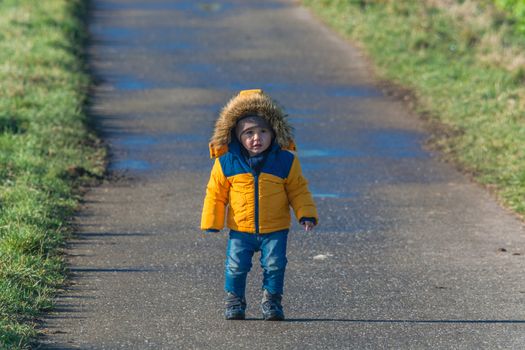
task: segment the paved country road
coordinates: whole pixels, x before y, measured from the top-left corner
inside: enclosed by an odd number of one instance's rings
[[[110,148],[113,179],[90,191],[75,221],[79,233],[69,244],[71,283],[57,301],[57,309],[45,318],[41,347],[51,349],[336,349],[525,349],[525,230],[522,223],[498,205],[493,197],[422,147],[427,135],[421,123],[400,103],[382,92],[360,52],[321,25],[309,12],[291,0],[170,1],[166,0],[92,0],[90,56],[93,72],[98,81],[91,112]],[[248,320],[226,322],[222,317],[223,271],[226,232],[205,237],[198,228],[204,192],[212,163],[208,158],[207,142],[220,107],[240,89],[261,88],[283,104],[295,126],[298,153],[318,206],[322,223],[312,232],[304,233],[295,223],[289,238],[289,262],[283,303],[287,322],[262,322],[259,310],[261,269],[256,266],[248,279]]]

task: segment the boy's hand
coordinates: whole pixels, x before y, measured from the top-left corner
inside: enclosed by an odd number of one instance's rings
[[[311,231],[314,227],[315,226],[314,222],[305,220],[305,221],[302,222],[302,224],[306,232]]]

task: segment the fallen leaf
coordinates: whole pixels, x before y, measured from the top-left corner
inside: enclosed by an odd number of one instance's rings
[[[325,260],[329,257],[328,256],[323,254],[320,254],[315,256],[314,255],[313,260]]]

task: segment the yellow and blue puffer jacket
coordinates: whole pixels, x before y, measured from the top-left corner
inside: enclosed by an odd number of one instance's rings
[[[305,218],[318,222],[317,211],[305,178],[303,177],[299,161],[294,153],[295,147],[292,136],[292,130],[282,109],[267,95],[260,90],[244,90],[230,100],[223,109],[216,123],[214,133],[210,141],[210,156],[215,159],[207,187],[201,222],[201,230],[220,231],[224,226],[225,216],[228,228],[240,232],[264,234],[288,230],[291,222],[290,207],[292,207],[298,220]],[[241,151],[241,145],[235,136],[234,130],[238,119],[248,115],[256,115],[262,117],[272,126],[274,133],[274,141],[259,174],[254,172],[247,163]]]

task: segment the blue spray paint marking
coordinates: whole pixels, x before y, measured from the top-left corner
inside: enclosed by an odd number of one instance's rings
[[[158,27],[149,28],[149,32],[140,31],[135,28],[106,26],[96,26],[91,29],[94,38],[99,41],[103,45],[110,45],[111,47],[134,48],[145,50],[154,50],[162,52],[175,52],[193,50],[197,50],[199,41],[195,36],[194,30],[184,30],[185,37],[180,36],[175,40],[166,40],[164,33],[166,28]]]
[[[129,10],[152,11],[174,11],[187,13],[188,15],[206,17],[216,15],[228,14],[234,7],[235,5],[224,2],[207,1],[199,2],[183,2],[161,1],[152,1],[142,1],[137,3],[117,4],[106,3],[96,7],[105,10]]]
[[[105,28],[101,28],[100,32],[101,34],[103,33],[105,37],[109,37],[110,40],[122,40],[132,38],[136,35],[131,29],[119,27],[107,27]]]
[[[140,148],[154,145],[158,143],[158,139],[155,138],[151,136],[141,135],[135,135],[131,136],[116,140],[115,143],[118,146],[122,146],[128,148]]]
[[[324,95],[330,97],[344,97],[369,98],[384,97],[382,91],[372,86],[352,86],[348,85],[340,86],[331,86],[325,87],[313,84],[278,82],[254,82],[250,83],[242,82],[232,83],[229,86],[234,90],[240,90],[249,89],[255,87],[260,88],[271,94],[274,93],[295,93],[299,94]]]
[[[369,145],[370,153],[380,157],[395,159],[415,158],[422,159],[429,158],[430,154],[422,149],[421,144],[423,136],[421,133],[398,130],[374,130],[366,132],[366,131],[362,134],[363,139],[370,140]]]
[[[430,158],[430,153],[426,152],[421,146],[424,136],[422,133],[402,130],[389,130],[376,129],[372,130],[357,130],[347,135],[346,139],[352,142],[350,147],[335,150],[325,147],[320,147],[310,140],[312,136],[310,132],[298,139],[298,151],[299,157],[307,158],[322,157],[338,157],[392,159],[426,159]],[[319,127],[312,125],[318,134],[324,132]],[[330,125],[325,129],[329,131]],[[327,141],[339,141],[327,139]]]
[[[315,198],[341,198],[341,194],[329,193],[312,193],[312,196]]]
[[[92,35],[97,38],[101,37],[103,41],[121,41],[125,40],[130,39],[137,36],[140,32],[136,30],[129,28],[120,27],[104,26],[95,26],[91,28]]]
[[[195,42],[188,42],[179,41],[175,42],[163,42],[149,43],[142,46],[149,49],[153,49],[162,52],[172,52],[187,51],[192,50],[194,53],[198,48]]]
[[[358,150],[348,149],[339,150],[319,149],[299,149],[298,154],[300,158],[305,158],[328,157],[363,157],[364,153]]]
[[[312,119],[301,117],[293,116],[295,117],[289,117],[289,121],[293,124],[291,125],[304,124],[311,123],[312,121]]]
[[[200,134],[178,134],[168,133],[157,135],[125,134],[115,134],[113,137],[113,146],[116,150],[116,154],[124,154],[129,156],[129,158],[121,159],[117,159],[110,164],[110,170],[126,170],[139,171],[158,170],[167,166],[174,167],[178,169],[192,169],[198,166],[203,166],[204,162],[196,164],[189,156],[197,156],[203,159],[208,157],[205,147],[200,146],[206,144],[208,135]],[[183,155],[176,163],[170,163],[155,164],[141,159],[148,159],[148,153],[156,147],[169,147],[173,153]]]
[[[117,80],[114,84],[115,88],[119,90],[127,91],[138,90],[145,90],[154,88],[158,87],[151,83],[141,80],[140,80],[128,75],[122,75],[117,78]]]
[[[162,1],[153,1],[149,0],[133,3],[105,3],[97,4],[97,10],[144,10],[157,11],[164,10],[190,12],[193,14],[219,13],[228,12],[239,5],[224,1],[204,1],[184,2]],[[268,3],[264,2],[257,2],[253,4],[250,4],[250,8],[275,9],[289,7],[289,5],[281,3],[273,2]]]
[[[317,184],[318,188],[312,189],[313,196],[324,201],[351,199],[357,198],[366,189],[380,184],[403,183],[424,183],[430,180],[426,177],[422,178],[418,173],[407,174],[401,170],[405,161],[410,162],[414,159],[428,159],[432,156],[422,148],[421,144],[425,134],[415,131],[384,129],[370,129],[350,128],[347,133],[333,132],[337,127],[337,123],[326,122],[321,126],[313,123],[302,128],[302,137],[298,141],[298,156],[306,161],[301,162],[303,171],[312,184]],[[345,145],[345,148],[333,149],[334,145]],[[338,179],[334,184],[328,179],[332,176]],[[389,167],[393,171],[385,173],[384,167]]]
[[[153,168],[151,164],[147,162],[142,160],[130,159],[124,159],[122,160],[118,160],[113,162],[110,166],[110,170],[130,170],[143,171],[150,170]]]
[[[327,96],[340,97],[348,97],[365,98],[384,97],[383,93],[379,90],[373,87],[365,86],[343,86],[339,87],[332,87],[325,89]]]

